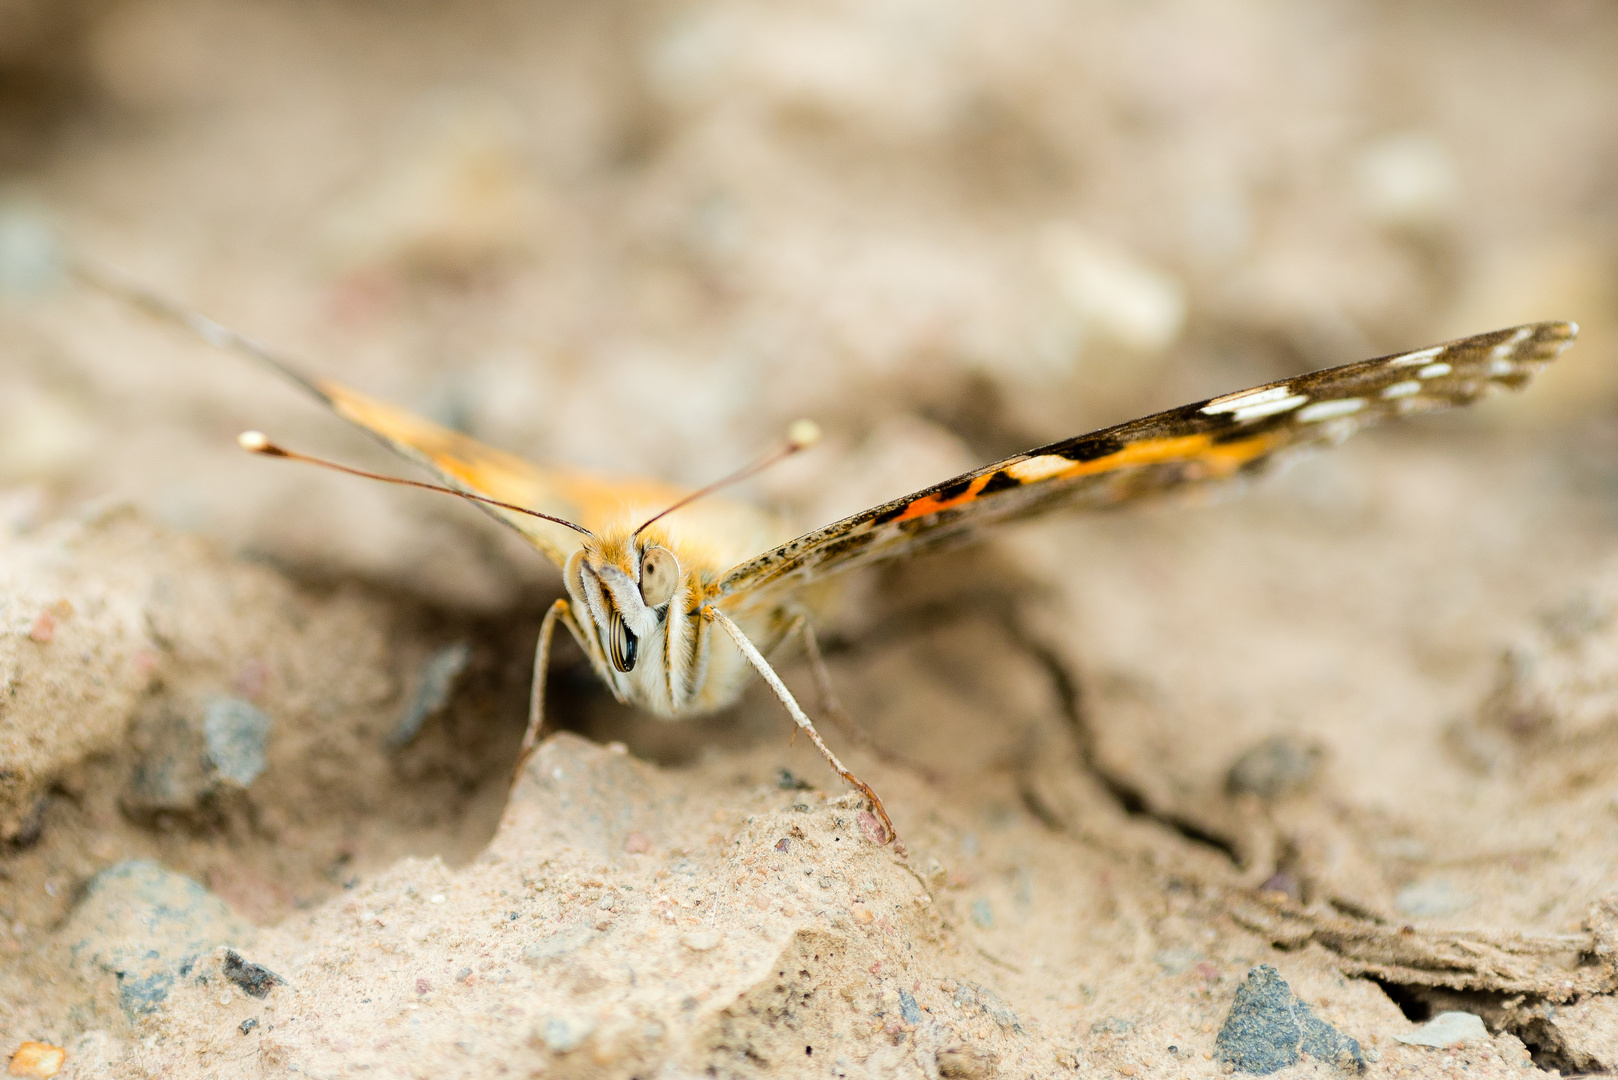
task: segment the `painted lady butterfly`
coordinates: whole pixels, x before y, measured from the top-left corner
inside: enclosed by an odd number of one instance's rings
[[[211,342],[264,363],[399,453],[430,470],[451,492],[473,500],[517,531],[561,569],[567,593],[545,615],[537,644],[529,723],[520,760],[526,761],[542,730],[546,668],[555,626],[565,626],[616,698],[673,719],[733,704],[753,673],[761,676],[837,773],[867,796],[891,840],[897,836],[877,794],[838,760],[764,655],[802,633],[824,698],[830,698],[804,595],[805,586],[853,568],[974,539],[991,526],[1060,508],[1094,508],[1258,472],[1312,447],[1339,442],[1356,430],[1392,418],[1468,404],[1498,388],[1519,389],[1573,340],[1578,327],[1568,322],[1536,323],[1307,374],[1186,406],[1028,451],[798,536],[768,513],[708,493],[814,441],[814,425],[799,422],[780,451],[695,494],[654,481],[608,478],[563,467],[540,467],[323,378],[308,376],[252,340],[107,274],[80,269],[81,279]],[[240,440],[250,452],[303,460],[391,482],[437,487],[358,471],[282,449],[254,431]]]

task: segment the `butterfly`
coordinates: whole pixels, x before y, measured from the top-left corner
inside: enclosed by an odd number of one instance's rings
[[[993,526],[1063,508],[1102,508],[1149,496],[1253,475],[1384,420],[1468,404],[1497,389],[1519,389],[1574,340],[1578,328],[1571,322],[1540,322],[1315,372],[1212,398],[1027,451],[796,536],[781,519],[761,509],[715,496],[712,492],[811,444],[818,429],[804,420],[794,425],[781,449],[696,493],[652,480],[607,477],[561,466],[537,465],[327,379],[307,374],[257,342],[119,278],[80,267],[81,280],[206,339],[264,364],[435,477],[438,484],[382,476],[286,450],[255,431],[243,434],[240,445],[256,454],[300,460],[388,482],[451,492],[471,500],[519,533],[561,570],[567,595],[548,608],[538,636],[528,722],[518,766],[533,752],[543,728],[546,671],[556,626],[565,627],[616,699],[672,719],[732,705],[754,675],[761,677],[836,772],[868,799],[888,841],[898,837],[878,795],[839,760],[765,656],[802,634],[825,703],[831,697],[813,634],[813,586],[852,569],[975,540]]]

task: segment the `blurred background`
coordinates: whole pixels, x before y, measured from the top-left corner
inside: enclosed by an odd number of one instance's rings
[[[262,375],[52,280],[52,237],[360,387],[531,457],[703,482],[749,458],[800,414],[823,421],[829,447],[762,480],[764,494],[814,524],[1006,453],[1235,387],[1531,319],[1576,318],[1585,329],[1578,348],[1529,395],[1436,430],[1515,429],[1607,496],[1618,388],[1618,11],[1596,0],[1507,3],[1087,3],[867,0],[857,3],[426,3],[149,0],[5,0],[0,5],[0,470],[6,515],[24,520],[94,495],[136,499],[162,521],[302,563],[393,580],[454,604],[495,609],[544,574],[460,508],[239,457],[231,437],[254,426],[307,448],[380,464],[376,451]]]

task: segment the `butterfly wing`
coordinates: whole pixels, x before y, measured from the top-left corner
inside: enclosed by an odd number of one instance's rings
[[[637,515],[646,516],[684,497],[684,489],[652,481],[604,476],[565,468],[543,468],[404,410],[372,398],[327,379],[310,376],[257,341],[179,305],[101,267],[77,262],[71,269],[77,280],[162,320],[186,329],[214,346],[244,355],[279,374],[406,458],[416,462],[452,488],[564,518],[599,534],[606,526]],[[480,507],[519,532],[560,567],[579,545],[578,534],[562,525],[479,502]]]
[[[684,496],[685,490],[654,481],[603,476],[561,467],[543,468],[410,412],[369,397],[325,378],[306,378],[292,372],[292,377],[336,412],[405,457],[427,468],[448,486],[570,520],[599,535],[608,525],[637,515],[646,516]],[[579,534],[556,523],[480,503],[480,507],[519,532],[560,567],[579,544]]]
[[[1468,404],[1496,388],[1518,389],[1571,342],[1578,328],[1569,322],[1547,322],[1493,332],[1419,350],[1329,369],[1200,402],[1029,451],[852,516],[800,537],[733,568],[720,583],[720,592],[740,606],[760,591],[799,585],[845,569],[970,539],[985,526],[1063,507],[1106,507],[1144,496],[1256,473],[1304,450],[1341,441],[1356,430],[1390,418]]]

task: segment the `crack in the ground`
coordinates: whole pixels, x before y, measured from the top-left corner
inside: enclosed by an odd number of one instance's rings
[[[1241,864],[1235,844],[1185,817],[1154,807],[1138,787],[1100,762],[1094,732],[1087,715],[1081,683],[1056,650],[1028,629],[1020,615],[1015,591],[983,589],[906,607],[854,636],[829,635],[822,639],[823,650],[827,656],[856,652],[873,640],[887,642],[931,632],[950,622],[984,615],[1000,627],[1012,644],[1034,661],[1050,681],[1063,721],[1078,750],[1078,764],[1092,776],[1127,816],[1160,824],[1190,843],[1216,850],[1234,866]],[[1044,802],[1032,785],[1023,782],[1018,793],[1029,812],[1053,831],[1068,831],[1059,814]]]
[[[1618,1059],[1581,1045],[1553,1022],[1558,1006],[1541,995],[1480,991],[1455,991],[1375,976],[1370,978],[1410,1021],[1420,1023],[1446,1011],[1464,1011],[1480,1016],[1489,1032],[1513,1034],[1525,1045],[1534,1064],[1541,1070],[1566,1076],[1609,1075],[1618,1064]]]

